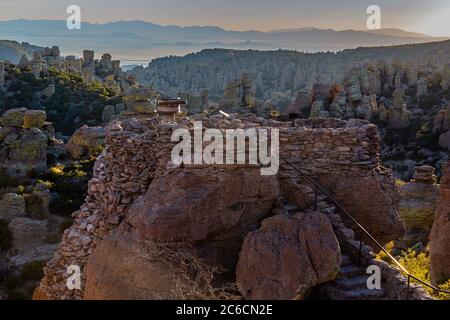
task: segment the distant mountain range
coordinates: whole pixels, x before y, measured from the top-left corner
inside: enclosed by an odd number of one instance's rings
[[[28,42],[42,46],[60,45],[63,54],[75,54],[80,55],[82,50],[88,48],[96,50],[98,54],[108,51],[116,58],[124,60],[150,60],[154,58],[172,55],[181,55],[207,48],[251,49],[265,50],[288,49],[310,52],[327,51],[336,51],[364,46],[384,46],[445,40],[441,38],[436,38],[421,34],[409,32],[398,29],[385,29],[372,31],[319,29],[313,27],[272,31],[268,32],[256,31],[232,31],[212,26],[201,26],[183,27],[170,25],[165,26],[143,21],[121,21],[102,24],[82,23],[82,30],[67,30],[65,20],[21,20],[0,21],[0,38]]]
[[[9,62],[17,63],[23,55],[28,56],[26,57],[31,58],[32,52],[36,50],[40,49],[40,47],[31,45],[27,43],[21,43],[14,41],[4,40],[0,40],[0,61],[11,61]]]

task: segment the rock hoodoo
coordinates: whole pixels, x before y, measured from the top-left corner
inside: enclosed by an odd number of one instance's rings
[[[418,242],[427,243],[429,234],[434,221],[436,208],[439,197],[439,187],[436,183],[435,169],[430,166],[421,166],[416,168],[414,176],[414,180],[406,184],[400,188],[401,195],[400,208],[400,214],[409,230],[410,235],[416,234],[415,239],[410,245],[413,246]]]

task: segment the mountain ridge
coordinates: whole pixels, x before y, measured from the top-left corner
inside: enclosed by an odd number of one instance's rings
[[[397,29],[385,29],[373,31],[367,30],[345,30],[321,29],[313,27],[267,31],[248,30],[244,31],[227,30],[216,26],[188,26],[164,25],[139,20],[123,21],[116,21],[105,23],[82,23],[82,30],[67,30],[65,20],[37,20],[17,19],[6,21],[0,21],[0,38],[32,43],[42,46],[59,45],[64,50],[63,55],[81,54],[82,49],[91,48],[98,52],[110,52],[121,60],[151,59],[176,54],[184,54],[210,48],[210,44],[215,43],[217,47],[227,48],[268,50],[285,49],[313,52],[328,51],[338,51],[360,47],[399,45],[413,43],[419,43],[443,40],[448,38],[438,38]]]

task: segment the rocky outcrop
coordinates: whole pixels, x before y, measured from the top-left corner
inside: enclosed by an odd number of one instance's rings
[[[254,165],[186,165],[176,169],[171,162],[171,151],[175,144],[170,140],[174,128],[193,128],[192,120],[202,120],[204,127],[226,129],[236,128],[275,127],[280,130],[280,154],[293,164],[324,182],[327,190],[347,200],[349,210],[364,221],[365,227],[385,241],[395,239],[400,231],[394,184],[389,172],[379,168],[379,138],[377,128],[365,121],[343,121],[332,119],[313,119],[282,123],[257,117],[253,115],[223,117],[219,115],[208,117],[193,117],[181,119],[178,124],[163,123],[157,118],[130,119],[112,123],[106,134],[106,147],[95,166],[86,201],[74,215],[75,224],[64,233],[63,241],[54,257],[48,264],[37,296],[52,299],[82,299],[85,295],[86,284],[90,282],[90,297],[118,297],[113,293],[106,293],[114,284],[94,270],[108,270],[113,266],[106,266],[101,250],[92,259],[95,267],[89,268],[91,254],[101,245],[121,262],[117,269],[136,267],[137,278],[148,279],[144,290],[138,293],[130,289],[130,294],[144,295],[152,288],[153,276],[140,269],[144,262],[130,252],[131,266],[122,265],[126,260],[122,248],[113,253],[114,242],[127,243],[120,237],[130,237],[145,246],[155,242],[166,244],[189,244],[199,258],[204,259],[209,266],[223,267],[233,274],[243,239],[248,233],[258,229],[260,221],[272,214],[271,207],[278,193],[278,184],[284,186],[282,192],[286,190],[286,180],[299,176],[288,164],[282,162],[277,176],[263,177]],[[82,290],[69,290],[65,285],[67,276],[66,268],[71,265],[79,265],[82,272]],[[158,276],[165,273],[164,266],[156,266]],[[338,185],[347,178],[352,182],[348,185]],[[361,200],[355,201],[355,192],[360,192]],[[103,286],[101,293],[94,288]],[[149,293],[149,297],[155,297],[157,293]],[[125,278],[119,286],[126,285]],[[151,267],[152,261],[144,265]]]
[[[406,184],[400,188],[401,196],[400,209],[400,213],[408,228],[418,229],[422,229],[430,231],[434,221],[435,211],[439,196],[439,188],[436,184],[436,177],[434,176],[435,168],[428,166],[420,166],[422,167],[417,167],[414,176],[414,180]]]
[[[240,291],[247,299],[260,300],[277,299],[281,300],[304,299],[312,288],[319,284],[332,280],[337,276],[341,260],[340,248],[332,227],[327,217],[318,211],[308,213],[299,213],[292,217],[280,215],[265,220],[260,229],[247,235],[243,245],[236,271],[236,280]]]
[[[64,147],[73,159],[80,159],[84,157],[87,157],[101,153],[105,143],[105,129],[102,127],[93,127],[83,126],[74,133],[68,142]]]
[[[13,193],[8,194],[4,195],[0,202],[0,209],[1,207],[0,215],[0,219],[9,222],[17,218],[26,216],[25,207],[25,200],[23,196]]]
[[[394,91],[393,104],[391,109],[388,115],[387,121],[387,125],[391,128],[396,129],[400,129],[408,127],[410,124],[410,120],[411,116],[404,101],[404,93],[402,89],[398,89]]]
[[[8,226],[13,237],[11,250],[21,253],[34,248],[38,246],[46,244],[47,230],[47,223],[44,221],[36,220],[24,217],[14,219]]]
[[[400,238],[404,235],[406,229],[404,224],[399,215],[399,192],[392,177],[390,172],[385,169],[379,168],[374,172],[358,175],[338,174],[324,175],[319,177],[320,183],[328,189],[326,190],[332,190],[333,197],[361,223],[380,242],[385,243]]]
[[[298,93],[296,98],[293,104],[290,105],[286,111],[286,114],[290,115],[291,114],[297,116],[305,115],[309,110],[310,108],[311,99],[310,94],[308,89],[303,89],[298,91]]]
[[[273,176],[261,176],[259,169],[249,170],[226,170],[222,171],[202,169],[182,171],[153,180],[145,197],[141,197],[135,201],[127,216],[126,221],[135,228],[137,233],[145,239],[154,241],[169,242],[178,242],[183,241],[195,243],[200,247],[204,257],[211,265],[219,265],[228,269],[232,269],[236,262],[243,237],[249,232],[257,228],[263,218],[267,217],[274,201],[278,195],[278,179]]]
[[[116,230],[111,236],[100,243],[90,256],[86,270],[86,276],[87,280],[85,290],[84,299],[93,300],[144,300],[175,299],[178,288],[182,285],[182,281],[179,276],[168,262],[161,259],[162,254],[157,245],[149,246],[139,242],[139,240],[132,236],[127,236]],[[124,275],[134,275],[131,277],[124,277]]]
[[[23,127],[26,129],[37,128],[41,129],[44,127],[46,118],[46,112],[42,110],[29,110],[25,112],[24,116],[24,120]]]
[[[239,109],[252,108],[255,106],[254,93],[254,82],[249,73],[243,73],[240,78],[232,81],[228,83],[225,90],[222,98],[218,103],[219,108],[227,112],[238,112]]]
[[[432,282],[435,284],[441,284],[450,279],[450,198],[450,163],[446,163],[444,170],[444,175],[440,183],[440,192],[441,196],[439,204],[436,211],[436,216],[431,235],[430,240],[431,275]]]
[[[24,122],[24,117],[25,113],[29,110],[26,108],[16,108],[6,111],[0,118],[0,126],[3,127],[9,127],[20,128],[23,126]]]
[[[45,122],[46,116],[45,111],[39,110],[29,110],[25,108],[7,110],[0,118],[0,154],[0,168],[8,175],[12,177],[22,178],[30,175],[44,172],[47,167],[47,149],[50,145],[57,147],[58,143],[55,139],[54,134],[54,130],[50,123]]]
[[[431,230],[435,217],[435,211],[438,203],[439,195],[439,187],[436,183],[435,168],[428,166],[416,167],[413,180],[400,187],[401,200],[400,203],[400,214],[406,226],[407,230],[405,235],[401,240],[396,242],[395,248],[397,252],[406,251],[410,248],[423,248],[427,246]]]

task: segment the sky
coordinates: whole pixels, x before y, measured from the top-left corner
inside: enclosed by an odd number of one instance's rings
[[[399,28],[411,31],[437,36],[450,36],[450,0],[303,0],[126,0],[0,0],[0,20],[10,20],[22,18],[29,19],[46,19],[59,20],[67,18],[66,9],[69,5],[80,5],[83,21],[101,23],[122,20],[141,20],[166,25],[192,26],[205,25],[219,26],[229,30],[257,30],[266,31],[279,29],[309,27],[330,28],[338,30],[353,29],[364,30],[366,26],[367,15],[366,10],[369,5],[378,5],[381,9],[381,18],[382,28]]]

